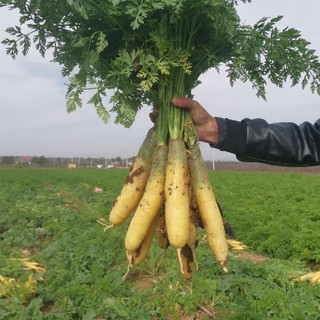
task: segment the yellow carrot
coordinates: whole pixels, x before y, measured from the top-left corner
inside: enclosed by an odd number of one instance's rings
[[[188,186],[188,180],[187,157],[184,142],[178,138],[179,139],[170,140],[167,167],[166,171],[165,192],[165,197],[166,201],[165,206],[165,210],[166,224],[169,241],[172,246],[176,248],[182,248],[187,243],[189,232],[189,209]]]
[[[191,174],[193,188],[199,211],[207,237],[208,243],[217,260],[225,272],[228,270],[224,267],[227,261],[228,247],[223,222],[212,188],[204,162],[202,158],[198,144],[195,144],[191,151],[191,155],[189,158],[189,166]]]
[[[190,207],[190,215],[189,230],[189,234],[187,244],[191,250],[192,252],[193,260],[196,265],[197,270],[198,268],[198,264],[196,258],[195,252],[197,244],[196,234],[197,228],[195,219],[197,219],[194,217],[195,213]]]
[[[140,148],[133,166],[133,168],[126,180],[124,185],[120,193],[117,198],[114,202],[113,207],[110,213],[109,220],[113,225],[119,225],[123,223],[129,216],[136,207],[140,200],[143,194],[146,185],[150,170],[150,166],[152,154],[155,147],[156,146],[155,133],[154,129],[150,129],[147,135]]]
[[[192,252],[193,260],[196,265],[197,270],[198,268],[198,264],[196,259],[195,250],[197,245],[196,232],[197,227],[198,223],[198,214],[195,210],[193,206],[194,203],[193,198],[193,192],[190,169],[189,171],[188,169],[188,187],[189,207],[189,233],[187,243]]]
[[[163,200],[163,196],[165,180],[165,174],[168,151],[168,147],[164,145],[156,147],[153,154],[152,164],[150,173],[144,194],[129,225],[125,240],[125,247],[129,250],[136,250],[145,238],[152,222],[160,210]]]
[[[193,220],[193,211],[190,207],[189,222],[189,234],[188,238],[187,243],[183,248],[180,248],[176,249],[176,252],[178,260],[180,266],[180,270],[186,281],[192,278],[194,268],[194,264],[198,270],[198,266],[196,258],[195,251],[197,245],[196,234],[196,226]]]
[[[185,279],[185,280],[189,280],[192,278],[194,266],[194,259],[193,254],[191,248],[187,245],[186,245],[181,249],[176,249],[177,256],[180,267],[180,270]]]
[[[157,242],[160,247],[161,248],[165,250],[169,247],[170,243],[169,242],[167,233],[166,228],[165,215],[164,210],[161,210],[160,213],[159,221],[157,229]]]
[[[136,250],[126,250],[126,255],[129,262],[129,267],[138,265],[139,264],[143,262],[147,256],[149,250],[155,233],[155,230],[158,224],[159,220],[159,215],[157,215],[154,220],[153,220],[151,225],[145,238],[138,249]]]

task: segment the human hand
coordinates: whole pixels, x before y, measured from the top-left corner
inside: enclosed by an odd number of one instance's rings
[[[207,142],[211,144],[215,144],[218,143],[219,139],[218,125],[217,120],[208,113],[197,101],[193,100],[183,97],[179,98],[173,98],[171,101],[174,106],[180,108],[188,109],[194,124],[198,137],[200,141]]]
[[[149,115],[150,120],[155,124],[156,122],[156,120],[159,114],[159,107],[158,105],[154,103],[153,105],[153,109],[151,113]]]

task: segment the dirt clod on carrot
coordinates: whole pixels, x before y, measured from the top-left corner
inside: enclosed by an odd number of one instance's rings
[[[131,173],[126,179],[125,184],[133,183],[134,182],[134,178],[139,176],[144,172],[144,168],[141,166],[139,167],[135,170],[132,172]]]

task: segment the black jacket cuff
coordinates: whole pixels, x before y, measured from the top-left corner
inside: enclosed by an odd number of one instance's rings
[[[211,146],[221,150],[221,151],[225,151],[230,152],[236,154],[243,154],[246,140],[246,122],[241,120],[241,122],[228,119],[216,118],[218,123],[219,133],[219,142],[215,145],[211,145]]]

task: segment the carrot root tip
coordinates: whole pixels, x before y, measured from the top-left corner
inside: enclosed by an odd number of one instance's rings
[[[123,279],[125,281],[127,276],[128,276],[129,273],[131,268],[133,265],[132,266],[133,258],[133,257],[131,253],[129,253],[128,256],[129,263],[127,269],[126,273],[124,274]]]
[[[190,249],[192,250],[192,254],[194,262],[196,266],[196,269],[198,272],[199,268],[198,264],[195,253],[195,249],[194,248]]]
[[[178,248],[177,251],[178,259],[180,267],[181,274],[185,275],[183,274],[185,274],[183,269],[183,265],[181,255],[181,248]]]
[[[103,233],[104,232],[108,229],[114,228],[116,226],[113,224],[106,224],[98,220],[97,221],[97,222],[106,228],[103,229]]]

